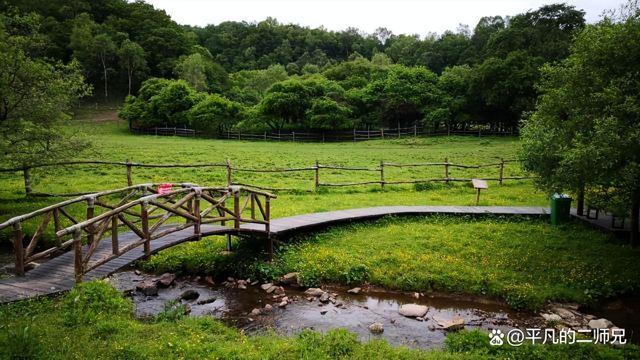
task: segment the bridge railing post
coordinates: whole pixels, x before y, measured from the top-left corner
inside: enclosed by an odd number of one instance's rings
[[[234,203],[234,218],[235,216],[234,223],[234,228],[239,230],[240,226],[240,221],[241,217],[240,210],[240,190],[238,189],[232,189],[233,193]]]
[[[141,205],[141,224],[142,232],[144,236],[144,252],[147,257],[151,255],[150,240],[149,226],[148,217],[148,203],[144,201]]]
[[[22,227],[20,222],[15,222],[13,225],[13,244],[15,256],[15,271],[16,275],[20,276],[24,276],[24,257],[23,238],[23,234]]]
[[[117,215],[113,215],[111,218],[111,227],[112,249],[112,254],[117,255],[119,254],[119,249],[118,228],[118,219]]]
[[[82,282],[84,270],[82,255],[82,229],[78,229],[73,232],[74,256],[74,265],[75,281],[77,285]]]
[[[195,189],[195,194],[192,200],[193,202],[192,210],[192,214],[198,219],[194,222],[194,235],[198,237],[201,237],[201,218],[200,209],[201,193],[200,189]]]
[[[86,220],[90,220],[94,217],[95,209],[95,198],[91,197],[87,199]],[[94,241],[94,226],[91,224],[87,226],[87,240],[88,244],[92,244]]]

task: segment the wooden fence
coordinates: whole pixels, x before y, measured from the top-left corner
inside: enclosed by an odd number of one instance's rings
[[[350,131],[279,131],[245,132],[227,130],[218,137],[234,140],[275,141],[302,142],[352,142],[380,139],[391,139],[415,137],[449,136],[453,135],[462,136],[511,136],[518,135],[517,131],[512,128],[504,130],[494,130],[487,127],[479,126],[473,129],[463,130],[441,129],[434,130],[427,127],[420,127],[416,125],[411,127],[368,129],[363,130],[354,129]],[[132,128],[131,131],[135,134],[142,134],[162,136],[177,136],[192,137],[203,134],[198,131],[184,127],[170,127],[141,128]]]
[[[404,164],[381,161],[377,166],[369,167],[322,164],[317,160],[312,166],[292,168],[249,168],[232,165],[230,159],[223,163],[175,164],[146,164],[131,162],[127,160],[123,162],[103,161],[74,161],[35,165],[25,167],[0,169],[0,173],[5,172],[23,172],[25,193],[29,196],[81,196],[89,193],[75,193],[57,194],[41,192],[34,192],[31,186],[31,169],[38,168],[77,165],[92,165],[119,166],[123,167],[127,186],[132,186],[134,182],[134,168],[212,168],[220,167],[226,169],[226,186],[236,185],[271,191],[316,191],[322,187],[345,187],[367,185],[379,185],[383,190],[386,185],[438,182],[469,182],[471,178],[457,178],[451,176],[450,170],[454,168],[467,169],[495,168],[495,176],[485,177],[475,177],[479,179],[496,181],[501,185],[507,180],[519,180],[533,178],[529,176],[505,176],[505,169],[508,164],[517,162],[517,160],[500,158],[494,163],[489,163],[473,165],[451,163],[447,157],[441,162],[408,163]],[[313,181],[311,189],[267,187],[235,181],[234,177],[238,172],[259,173],[277,173],[306,172],[313,173]],[[391,180],[385,179],[385,169],[392,168],[417,168],[442,167],[442,176],[430,178]],[[376,180],[353,182],[322,182],[322,169],[340,172],[370,172],[379,174]]]
[[[228,131],[222,135],[228,139],[266,141],[316,142],[341,142],[352,141],[354,142],[381,139],[393,139],[413,137],[449,136],[453,135],[464,136],[511,136],[519,134],[513,129],[498,131],[489,128],[479,127],[475,129],[465,130],[458,130],[444,129],[434,130],[427,127],[419,127],[415,125],[411,127],[370,129],[362,130],[353,129],[352,131],[318,131],[314,132],[306,131],[266,131],[258,133],[232,131]]]

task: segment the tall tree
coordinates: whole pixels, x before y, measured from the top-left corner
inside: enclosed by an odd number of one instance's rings
[[[108,71],[111,59],[115,52],[116,48],[114,43],[110,36],[105,33],[101,33],[96,36],[93,40],[93,47],[95,55],[99,60],[102,67],[102,73],[104,84],[104,91],[105,99],[108,98]]]
[[[572,47],[569,58],[554,66],[545,66],[540,89],[542,93],[535,111],[526,121],[522,130],[523,145],[522,158],[525,168],[539,175],[538,185],[549,192],[571,191],[579,195],[584,188],[590,201],[618,214],[631,214],[631,244],[639,245],[640,187],[640,91],[638,76],[640,72],[640,45],[640,12],[636,6],[634,11],[619,22],[607,19],[595,25],[589,25],[580,33]]]
[[[134,72],[146,68],[146,63],[144,49],[136,43],[126,38],[122,43],[118,51],[118,55],[121,66],[126,70],[128,79],[128,94],[131,95],[132,84],[132,80],[134,76]]]
[[[59,126],[62,121],[68,118],[71,107],[81,97],[89,93],[90,88],[86,86],[78,65],[75,61],[66,65],[59,62],[52,62],[39,56],[46,41],[38,32],[40,18],[34,14],[22,15],[0,15],[0,150],[4,160],[20,166],[24,166],[39,162],[58,161],[76,154],[86,148],[87,143],[74,134],[69,133]]]

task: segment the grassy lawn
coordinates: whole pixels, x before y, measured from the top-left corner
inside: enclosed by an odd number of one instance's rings
[[[158,272],[173,271],[184,273],[200,272],[221,276],[227,272],[268,280],[288,272],[300,272],[305,285],[314,286],[323,283],[360,284],[364,282],[390,289],[417,291],[440,290],[488,295],[503,298],[514,308],[538,309],[548,301],[566,301],[587,304],[598,299],[636,291],[640,286],[638,278],[640,250],[620,245],[615,239],[577,223],[554,227],[541,220],[492,218],[482,219],[437,216],[428,218],[387,218],[380,221],[333,228],[327,231],[306,236],[299,242],[281,248],[275,262],[269,266],[258,260],[252,264],[243,263],[242,259],[251,258],[250,249],[240,248],[235,257],[219,255],[224,248],[221,238],[182,245],[159,254],[143,265],[145,269]]]
[[[518,141],[514,138],[446,137],[390,140],[353,143],[305,143],[253,142],[171,137],[135,136],[129,133],[126,124],[102,113],[85,113],[69,125],[89,135],[94,145],[91,151],[77,158],[148,163],[221,163],[228,157],[236,167],[260,168],[309,167],[317,160],[324,164],[375,168],[381,160],[398,163],[441,162],[447,156],[452,163],[473,164],[495,163],[499,157],[512,158],[516,156]],[[263,173],[235,172],[234,181],[270,187],[299,189],[303,192],[281,192],[272,207],[272,216],[277,217],[310,212],[380,205],[421,205],[436,204],[475,205],[475,193],[468,183],[430,184],[419,188],[409,185],[386,186],[383,192],[377,185],[342,188],[323,188],[317,193],[304,192],[313,188],[314,171],[288,173]],[[92,191],[118,188],[126,185],[125,168],[119,167],[81,165],[62,168],[45,168],[32,170],[33,191],[60,193]],[[161,168],[148,169],[134,168],[134,183],[157,182],[192,182],[205,185],[222,185],[226,183],[226,170],[222,167],[189,169]],[[0,220],[37,209],[62,199],[44,198],[25,199],[21,173],[0,173]],[[546,195],[535,190],[530,180],[507,180],[503,186],[490,181],[490,189],[482,192],[481,205],[547,205]],[[385,168],[386,181],[413,179],[440,178],[444,176],[443,166],[424,168]],[[321,181],[331,183],[379,180],[379,172],[343,171],[324,169],[321,173]],[[450,169],[450,177],[497,177],[498,167],[478,169]],[[505,167],[505,176],[517,176],[523,174],[516,162]],[[37,224],[26,224],[26,232],[34,231]],[[7,231],[0,233],[0,239],[7,240],[9,235]],[[81,121],[88,118],[99,119],[94,121]],[[81,217],[82,210],[78,209],[76,216]]]
[[[640,357],[640,349],[633,344],[618,348],[588,344],[560,345],[524,345],[520,347],[490,347],[487,333],[478,331],[464,331],[449,335],[444,349],[424,351],[391,346],[381,339],[363,343],[358,342],[356,335],[340,329],[330,331],[324,334],[306,330],[291,338],[269,334],[258,336],[249,336],[240,331],[230,328],[211,318],[195,318],[180,316],[165,316],[153,322],[145,323],[133,319],[131,313],[132,304],[105,282],[84,283],[62,298],[40,300],[0,306],[0,358],[45,359],[87,359],[92,358],[113,359],[203,359],[336,359],[340,358],[365,359],[573,359],[627,359]]]

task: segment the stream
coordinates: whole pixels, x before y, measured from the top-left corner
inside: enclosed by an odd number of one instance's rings
[[[219,284],[213,285],[199,278],[183,278],[175,280],[170,287],[158,288],[158,295],[148,296],[135,289],[137,284],[153,278],[149,275],[128,271],[118,273],[110,278],[111,283],[132,298],[135,304],[135,315],[141,319],[151,319],[162,311],[167,302],[178,299],[187,291],[195,290],[198,294],[197,299],[181,301],[189,307],[191,316],[212,316],[232,326],[254,334],[272,330],[281,335],[293,335],[305,329],[311,329],[322,332],[335,328],[344,328],[357,334],[363,342],[379,336],[392,344],[420,348],[442,347],[447,331],[438,324],[459,317],[464,318],[465,328],[500,329],[504,331],[517,327],[542,327],[545,321],[538,314],[514,311],[505,304],[493,300],[467,296],[444,294],[432,294],[416,297],[417,293],[403,293],[371,288],[356,294],[348,293],[345,287],[327,286],[322,289],[333,296],[334,302],[329,301],[325,303],[304,293],[304,289],[293,287],[284,287],[285,295],[290,301],[281,308],[282,295],[267,294],[259,284],[247,285],[245,289]],[[428,306],[428,311],[423,321],[399,315],[398,308],[404,304],[416,304]],[[374,323],[381,323],[384,329],[381,334],[373,334],[368,327]],[[264,310],[266,304],[271,305],[271,310]],[[253,309],[261,309],[259,314]]]

